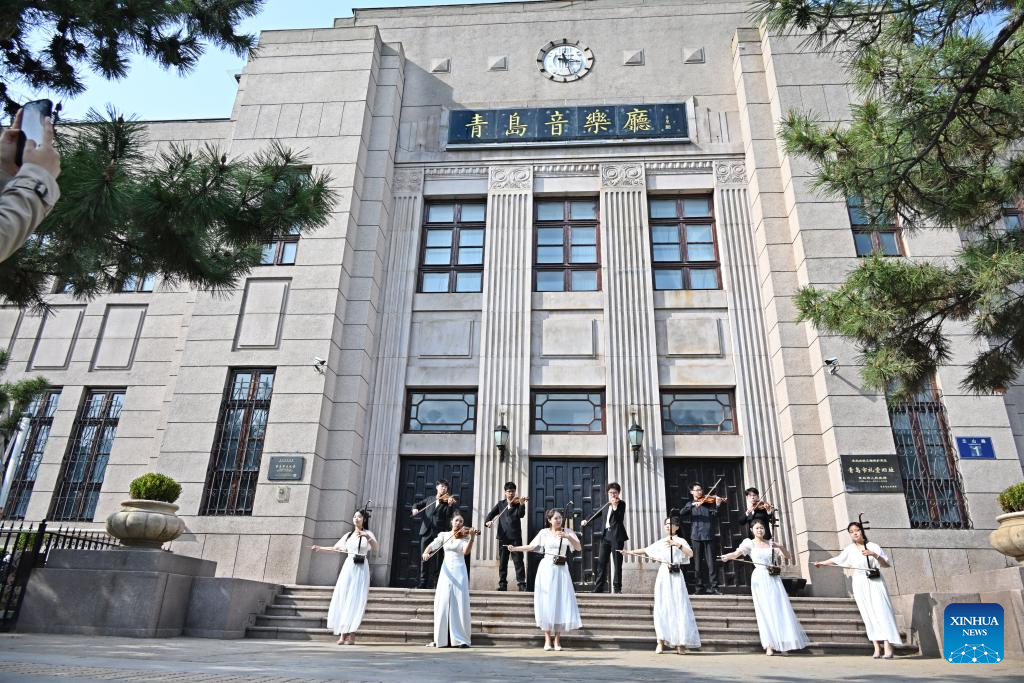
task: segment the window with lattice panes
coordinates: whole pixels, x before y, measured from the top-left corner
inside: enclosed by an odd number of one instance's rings
[[[422,293],[463,293],[481,292],[483,280],[486,201],[482,200],[431,202],[426,205],[424,212],[425,218],[421,240],[418,291]]]
[[[604,432],[604,392],[592,390],[571,390],[541,391],[533,391],[533,432],[538,433],[546,432],[561,433],[583,432],[598,433]]]
[[[721,289],[721,273],[713,210],[713,203],[710,194],[700,196],[654,197],[649,198],[649,210],[654,290],[672,290]]]
[[[534,281],[534,292],[597,291],[601,290],[600,263],[600,245],[598,199],[583,199],[535,200]]]
[[[662,432],[666,434],[697,434],[712,433],[731,434],[736,433],[736,424],[734,412],[734,395],[733,391],[713,390],[666,390],[661,393]]]
[[[847,200],[847,207],[855,244],[855,249],[857,256],[866,256],[876,253],[886,256],[904,256],[904,253],[900,231],[893,220],[887,217],[881,216],[876,216],[873,222],[861,199],[854,197]]]

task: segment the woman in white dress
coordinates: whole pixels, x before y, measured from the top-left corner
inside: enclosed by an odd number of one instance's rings
[[[327,625],[335,635],[339,635],[338,644],[355,644],[355,632],[358,628],[365,612],[370,584],[369,565],[367,561],[367,553],[378,549],[377,538],[368,530],[369,510],[363,509],[355,512],[353,518],[353,530],[345,535],[331,548],[313,545],[311,550],[344,553],[348,555],[342,567],[332,596],[327,619]]]
[[[515,552],[533,552],[544,553],[534,580],[534,603],[536,624],[545,634],[544,650],[561,651],[560,636],[565,632],[581,628],[582,624],[567,560],[568,549],[579,552],[582,548],[580,540],[573,531],[563,528],[563,513],[553,508],[544,514],[549,528],[541,530],[529,544],[521,546],[508,546],[509,550]]]
[[[460,512],[455,512],[451,519],[452,530],[438,535],[423,554],[423,561],[429,561],[432,556],[443,549],[443,560],[435,592],[434,607],[434,639],[427,647],[455,647],[468,648],[471,644],[471,623],[469,581],[465,557],[470,554],[478,531],[464,527],[464,518]]]
[[[858,522],[851,522],[847,528],[853,542],[847,546],[838,556],[814,563],[816,567],[835,566],[853,569],[852,586],[854,597],[867,630],[867,635],[874,647],[873,658],[880,658],[880,643],[884,645],[884,658],[893,659],[893,644],[900,645],[902,640],[895,618],[891,601],[884,579],[878,569],[890,566],[887,556],[881,547],[872,542],[867,542],[862,525]]]
[[[648,557],[660,563],[654,591],[654,622],[657,639],[656,654],[664,653],[664,647],[675,647],[678,654],[684,654],[686,648],[699,648],[701,644],[695,617],[688,595],[684,578],[683,567],[693,555],[693,551],[684,539],[676,535],[679,528],[679,511],[673,508],[664,522],[665,537],[642,549],[619,551],[624,554]]]
[[[809,646],[810,642],[794,613],[780,576],[771,574],[769,566],[776,567],[775,550],[779,551],[784,558],[789,559],[789,554],[784,547],[772,541],[764,541],[765,527],[763,522],[757,521],[751,526],[754,539],[744,539],[735,551],[719,558],[724,561],[735,560],[745,555],[756,565],[751,578],[751,590],[761,642],[768,656],[777,651],[799,650]]]

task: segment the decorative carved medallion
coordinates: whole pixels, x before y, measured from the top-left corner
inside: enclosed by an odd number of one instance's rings
[[[645,187],[645,176],[643,164],[637,163],[624,163],[626,164],[604,165],[601,166],[601,183],[602,187]]]
[[[422,192],[423,182],[423,177],[422,170],[417,169],[415,170],[402,170],[396,171],[392,184],[392,192],[396,194],[418,194]]]
[[[499,167],[490,167],[489,182],[489,190],[517,190],[528,191],[532,190],[532,167]]]
[[[746,184],[747,181],[744,162],[736,162],[716,162],[715,167],[715,172],[716,180],[719,185],[730,184]]]

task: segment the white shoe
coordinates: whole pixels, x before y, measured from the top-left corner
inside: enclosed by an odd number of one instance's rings
[[[434,642],[430,642],[425,645],[425,647],[436,647],[436,643]]]
[[[543,648],[546,651],[550,651],[553,649],[551,645],[549,644],[545,644]]]

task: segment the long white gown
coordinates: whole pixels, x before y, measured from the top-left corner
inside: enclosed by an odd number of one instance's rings
[[[852,584],[853,594],[866,628],[869,641],[888,641],[894,645],[901,645],[902,639],[895,618],[891,601],[884,578],[870,579],[865,571],[853,571]],[[831,558],[835,563],[848,566],[869,568],[880,566],[874,558],[865,557],[855,543],[851,543],[836,557]],[[880,546],[872,542],[867,542],[867,548],[876,553],[888,564],[888,558]]]
[[[369,539],[362,539],[349,532],[332,547],[348,552],[335,586],[327,617],[327,626],[336,635],[356,632],[364,615],[370,583],[369,561],[365,561],[361,564],[357,564],[352,560],[353,554],[366,555],[370,549]],[[376,539],[371,532],[367,532],[375,543]]]
[[[434,602],[434,642],[437,647],[452,647],[462,645],[471,645],[471,620],[469,583],[464,551],[470,541],[469,537],[458,539],[452,539],[452,532],[448,531],[438,535],[429,547],[433,553],[443,546],[443,560],[436,588]]]
[[[672,647],[700,648],[701,644],[694,613],[687,592],[683,572],[672,573],[668,565],[661,563],[657,576],[654,591],[654,622],[657,639]],[[689,560],[682,549],[667,545],[668,536],[644,548],[647,555],[656,560],[678,564],[688,564]],[[688,550],[689,546],[683,538],[675,537],[676,541],[681,541]]]
[[[582,625],[568,564],[554,565],[554,554],[566,556],[570,548],[568,540],[561,539],[548,529],[542,529],[528,545],[535,551],[543,551],[545,555],[540,562],[534,581],[534,603],[536,623],[541,630],[558,634],[581,628]]]
[[[810,642],[796,617],[780,577],[770,575],[765,564],[774,564],[772,547],[756,547],[752,539],[744,539],[737,549],[741,554],[749,556],[752,561],[762,563],[754,568],[751,579],[751,590],[762,647],[780,651],[800,650],[809,646]]]

